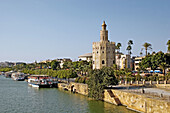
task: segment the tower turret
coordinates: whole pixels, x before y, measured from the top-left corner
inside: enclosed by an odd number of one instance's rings
[[[102,28],[102,30],[106,30],[107,24],[106,26],[105,21],[103,21]]]
[[[108,30],[106,30],[107,24],[106,26],[105,21],[103,21],[102,28],[102,30],[100,32],[100,41],[102,42],[103,41],[107,41],[108,43]]]

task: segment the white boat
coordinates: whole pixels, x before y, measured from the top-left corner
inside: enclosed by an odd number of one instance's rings
[[[12,73],[11,77],[13,80],[20,81],[24,81],[25,79],[25,74],[23,73],[17,72],[13,72],[15,73]]]
[[[32,75],[28,77],[28,85],[36,88],[47,88],[56,87],[57,86],[57,82],[52,79],[53,78],[47,75]]]

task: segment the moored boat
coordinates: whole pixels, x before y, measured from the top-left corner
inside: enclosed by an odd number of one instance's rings
[[[51,79],[53,78],[47,75],[32,75],[28,77],[28,85],[36,88],[49,88],[56,87],[57,86],[57,82],[53,79]]]
[[[5,77],[7,78],[11,78],[11,76],[13,72],[14,71],[8,71],[10,72],[5,72]]]
[[[16,72],[14,73],[12,73],[11,77],[13,80],[20,81],[24,81],[25,79],[25,74],[24,73]]]

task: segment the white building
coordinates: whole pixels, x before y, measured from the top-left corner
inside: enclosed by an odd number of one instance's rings
[[[145,59],[145,56],[141,57],[137,57],[135,58],[135,62],[134,67],[135,65],[135,71],[137,71],[139,67],[139,63],[141,62],[144,57]]]
[[[131,65],[131,59],[130,55],[118,54],[116,54],[116,64],[119,69],[121,69],[130,68],[128,69],[132,68]]]
[[[86,53],[88,54],[80,55],[78,58],[78,60],[81,61],[85,61],[89,62],[92,61],[92,53]]]

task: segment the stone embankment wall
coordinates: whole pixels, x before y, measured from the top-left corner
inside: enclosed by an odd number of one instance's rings
[[[86,84],[80,83],[76,83],[72,82],[71,85],[74,86],[73,89],[76,89],[76,92],[84,95],[88,95],[88,85]]]
[[[62,89],[66,89],[64,88],[68,89],[69,85],[65,83],[58,83],[58,88]]]
[[[111,89],[105,89],[104,92],[104,98],[103,100],[110,103],[117,105],[122,105],[120,104],[127,106],[128,108],[136,110],[141,112],[152,113],[170,113],[170,102],[156,99],[145,97],[144,95],[134,94],[136,93],[131,93],[119,90]],[[74,83],[72,82],[68,84],[64,83],[58,83],[58,88],[66,89],[70,91],[76,90],[74,91],[80,94],[87,95],[88,95],[88,85],[86,84],[78,83]]]
[[[132,93],[122,91],[118,90],[113,90],[113,89],[111,90],[114,95],[114,98],[118,98],[121,103],[122,104],[128,107],[129,108],[139,111],[149,113],[170,113],[170,102],[165,101],[161,100],[158,100],[150,98],[145,97],[145,96]],[[112,103],[117,105],[117,103],[109,93],[106,89],[104,92],[104,101]]]
[[[70,82],[69,84],[63,83],[58,83],[58,88],[66,89],[70,91],[75,91],[77,93],[84,95],[88,95],[88,85],[87,84],[79,83]]]

